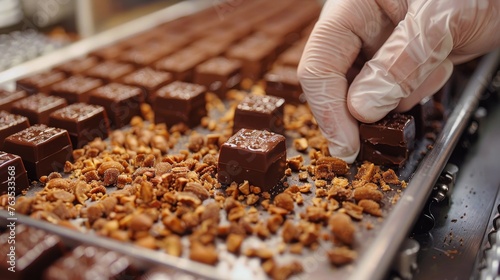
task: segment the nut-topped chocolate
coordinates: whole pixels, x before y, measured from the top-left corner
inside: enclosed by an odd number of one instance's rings
[[[172,82],[173,78],[171,74],[167,72],[155,70],[149,67],[145,67],[137,70],[125,76],[121,80],[121,82],[127,85],[135,86],[139,87],[144,91],[143,100],[147,101],[151,103],[154,98],[154,92],[159,89],[159,88]]]
[[[260,187],[266,191],[279,184],[284,175],[286,164],[286,148],[285,137],[279,134],[263,130],[256,130],[243,128],[231,137],[221,146],[218,163],[218,181],[222,184],[227,185],[233,182],[241,183],[246,180],[251,184]]]
[[[192,80],[194,72],[195,67],[201,63],[209,57],[204,53],[195,48],[187,48],[176,52],[160,60],[155,64],[155,69],[172,73],[174,80],[189,82]]]
[[[70,139],[67,131],[63,129],[51,127],[41,124],[37,124],[16,133],[6,138],[3,147],[4,151],[10,153],[18,155],[22,158],[24,166],[28,172],[28,176],[34,180],[43,175],[48,175],[50,172],[62,170],[66,161],[71,159],[72,148]]]
[[[283,118],[284,112],[284,105],[285,101],[283,98],[267,95],[260,95],[250,94],[245,97],[238,105],[235,111],[233,129],[233,134],[243,128],[266,130],[282,134],[284,131],[284,122]]]
[[[100,79],[108,83],[117,82],[119,78],[134,71],[135,68],[131,64],[118,62],[109,60],[100,63],[97,65],[85,71],[84,75],[95,78]]]
[[[103,83],[101,80],[93,78],[81,76],[72,76],[67,79],[63,81],[57,83],[52,86],[51,95],[59,96],[65,99],[70,104],[78,102],[88,102],[89,96],[90,91],[102,85]]]
[[[241,64],[239,60],[222,57],[214,57],[202,63],[195,68],[194,81],[195,83],[206,86],[208,90],[217,94],[220,98],[224,98],[227,91],[228,90],[237,86],[241,80],[240,70],[241,68]]]
[[[24,98],[18,101],[13,104],[11,110],[12,113],[22,115],[27,117],[31,125],[36,124],[47,124],[49,116],[52,112],[58,109],[65,107],[67,104],[66,100],[63,98],[55,96],[51,96],[41,93]]]
[[[10,92],[5,90],[0,89],[0,110],[10,111],[11,108],[13,103],[17,101],[26,97],[27,93],[23,90],[19,90],[14,92]]]
[[[125,85],[117,83],[111,83],[93,90],[90,95],[89,103],[92,104],[103,106],[106,110],[107,115],[110,121],[110,125],[114,128],[119,128],[128,124],[134,115],[140,115],[140,104],[142,96],[142,90],[137,87]]]
[[[109,131],[109,121],[105,110],[103,106],[81,103],[74,103],[64,108],[57,110],[50,115],[49,124],[51,126],[62,128],[67,130],[74,148],[80,148],[97,137],[104,139],[108,137]]]
[[[23,116],[8,113],[7,111],[0,111],[0,151],[3,147],[3,143],[6,138],[11,135],[24,129],[29,127],[29,122],[27,118]]]
[[[62,72],[55,70],[40,73],[27,77],[21,79],[16,82],[16,86],[18,90],[23,90],[31,94],[35,94],[40,92],[45,93],[49,93],[50,90],[50,86],[56,83],[65,79],[66,75]]]
[[[6,153],[0,150],[0,195],[8,193],[17,195],[29,187],[29,183],[26,170],[25,169],[21,158],[17,155]]]
[[[55,68],[56,69],[65,73],[68,75],[75,75],[80,74],[95,66],[99,63],[99,61],[97,57],[90,56],[88,57],[84,57],[73,59],[60,65]]]
[[[207,115],[205,95],[206,93],[206,88],[201,85],[177,81],[176,81],[159,89],[156,93],[153,107],[155,114],[155,123],[165,123],[169,126],[179,123],[184,123],[191,127],[198,125],[203,117]]]

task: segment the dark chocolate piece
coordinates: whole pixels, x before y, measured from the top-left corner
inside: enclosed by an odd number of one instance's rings
[[[165,123],[169,126],[179,123],[184,123],[190,127],[193,127],[200,124],[202,117],[207,115],[205,95],[207,90],[204,86],[185,82],[176,81],[159,89],[156,93],[153,107],[155,114],[155,123]]]
[[[44,271],[43,276],[44,279],[74,280],[97,279],[126,279],[127,270],[130,265],[129,261],[126,257],[114,252],[91,246],[79,246],[55,262]]]
[[[282,134],[284,133],[284,122],[283,118],[284,112],[284,106],[285,100],[282,98],[266,95],[266,96],[250,94],[245,97],[238,105],[235,111],[233,129],[234,134],[242,128],[266,130]]]
[[[110,84],[100,87],[92,91],[89,99],[89,103],[103,106],[106,110],[107,115],[110,121],[111,128],[119,128],[128,125],[133,116],[141,114],[140,106],[142,95],[142,90],[137,87],[129,86],[117,83],[110,83]]]
[[[271,132],[261,130],[241,129],[224,143],[221,147],[218,163],[218,180],[222,185],[227,185],[233,182],[241,183],[246,180],[251,184],[260,187],[264,191],[268,191],[275,186],[278,185],[284,176],[286,165],[286,145],[284,136]]]
[[[13,103],[26,97],[27,95],[26,91],[20,90],[13,92],[11,92],[0,89],[0,110],[10,111]]]
[[[103,83],[101,80],[93,78],[81,76],[72,76],[67,79],[58,83],[57,83],[52,86],[51,95],[59,96],[65,99],[70,104],[78,102],[88,102],[90,91],[102,85]]]
[[[22,159],[18,156],[13,154],[7,153],[0,151],[0,195],[7,194],[7,193],[11,196],[17,195],[29,187],[29,183],[27,175]]]
[[[74,59],[64,63],[54,68],[65,73],[68,75],[75,75],[80,74],[95,66],[99,63],[99,59],[96,57],[89,56],[91,57],[83,57]]]
[[[259,80],[268,69],[276,58],[278,45],[280,45],[279,41],[272,37],[259,35],[258,34],[246,38],[241,42],[233,46],[227,51],[226,56],[230,58],[239,59],[242,63],[242,71],[241,69],[242,78],[247,78],[253,81]]]
[[[287,103],[296,104],[305,103],[306,100],[297,76],[297,69],[294,67],[277,66],[279,67],[275,67],[265,75],[264,79],[266,83],[266,93],[270,95],[281,97],[285,99]]]
[[[195,48],[186,48],[162,59],[155,64],[155,69],[162,71],[166,71],[172,73],[174,80],[188,82],[192,82],[195,67],[207,59],[208,57],[207,53],[201,52]]]
[[[12,135],[6,138],[3,147],[4,151],[10,153],[18,155],[22,158],[25,167],[28,173],[28,177],[33,180],[37,180],[41,175],[47,175],[53,171],[61,171],[66,161],[71,160],[72,147],[68,132],[63,129],[50,127],[41,124],[37,124]]]
[[[108,137],[109,131],[109,122],[104,107],[97,105],[93,105],[81,103],[76,103],[51,113],[49,120],[49,126],[61,128],[67,130],[74,148],[80,148],[97,137],[104,139]]]
[[[48,124],[48,119],[50,114],[58,109],[65,107],[67,104],[66,100],[63,98],[55,96],[49,96],[43,93],[39,93],[25,98],[18,101],[13,104],[11,110],[12,113],[22,115],[28,117],[30,125],[37,124]]]
[[[54,70],[50,71],[44,72],[18,80],[16,84],[17,89],[26,91],[29,95],[35,94],[40,92],[43,93],[49,93],[52,85],[65,79],[66,75],[62,72]]]
[[[225,58],[226,57],[214,57],[201,64],[196,67],[195,72],[194,83],[206,86],[208,90],[217,94],[221,99],[225,97],[227,91],[232,88],[236,87],[241,82],[240,68],[241,70],[241,64],[238,60]]]
[[[139,66],[147,66],[151,65],[158,60],[179,50],[181,46],[174,41],[170,42],[166,40],[155,40],[145,43],[138,44],[137,46],[122,52],[119,58],[119,60],[126,63],[130,63]]]
[[[371,124],[362,123],[360,126],[361,147],[360,160],[367,161],[382,165],[392,165],[401,166],[404,164],[414,147],[415,139],[415,122],[413,116],[395,113],[387,116],[378,122]]]
[[[291,47],[286,50],[281,54],[278,57],[276,63],[281,66],[291,67],[296,69],[298,66],[301,59],[302,55],[305,45],[305,41],[299,41]]]
[[[95,78],[101,79],[107,83],[117,82],[120,78],[134,71],[134,66],[130,64],[126,63],[119,62],[113,61],[104,61],[99,64],[91,68],[84,73],[84,75]]]
[[[49,234],[41,230],[27,227],[21,224],[17,224],[14,229],[15,245],[8,240],[12,240],[11,229],[1,235],[0,236],[0,279],[8,279],[15,280],[20,279],[40,279],[43,270],[63,254],[63,245],[59,237],[55,235]],[[7,270],[11,267],[12,253],[11,247],[15,247],[15,255],[14,260],[15,272]]]
[[[165,72],[161,71],[157,71],[149,67],[145,67],[147,68],[142,68],[131,73],[122,78],[121,82],[127,85],[135,86],[141,88],[143,91],[143,95],[142,100],[152,103],[154,96],[155,91],[173,81],[172,74]]]
[[[105,46],[91,52],[90,55],[98,58],[102,60],[113,60],[118,58],[122,52],[130,47],[130,46],[127,42],[121,41],[120,42],[114,43],[110,45]]]
[[[5,138],[30,126],[27,118],[23,116],[8,113],[7,111],[0,111],[0,151],[3,147],[3,143]]]

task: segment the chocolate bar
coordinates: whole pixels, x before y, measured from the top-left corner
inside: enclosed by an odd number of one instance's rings
[[[124,41],[120,41],[120,42],[105,46],[91,52],[90,56],[96,57],[102,60],[114,60],[118,58],[122,52],[130,47],[128,43]]]
[[[226,92],[230,89],[236,87],[240,83],[241,77],[240,72],[241,64],[238,60],[225,58],[226,57],[215,57],[197,66],[195,70],[194,83],[206,86],[208,90],[217,94],[222,100],[225,96]]]
[[[61,71],[67,74],[68,75],[78,75],[99,64],[99,59],[96,57],[90,56],[88,57],[84,57],[73,59],[60,65],[55,67],[56,70]]]
[[[3,147],[3,143],[5,138],[30,126],[27,118],[23,116],[8,113],[7,111],[0,111],[0,151]]]
[[[242,128],[266,130],[282,134],[284,133],[284,122],[283,118],[284,112],[284,105],[285,101],[283,98],[267,95],[264,96],[251,94],[245,97],[238,105],[235,111],[234,118],[233,133],[235,133]]]
[[[416,130],[415,129],[415,122],[413,116],[404,114],[392,113],[376,123],[370,124],[361,123],[360,128],[361,147],[360,156],[360,160],[364,160],[372,162],[376,164],[385,165],[392,165],[401,166],[404,164],[414,147]]]
[[[124,84],[138,87],[142,89],[143,93],[142,100],[152,103],[154,96],[154,92],[160,88],[172,82],[173,78],[171,73],[161,71],[157,71],[149,67],[145,67],[135,71],[123,77],[120,81]]]
[[[156,93],[155,101],[153,105],[153,109],[155,113],[155,123],[166,123],[168,127],[178,123],[184,123],[190,127],[193,127],[200,124],[202,117],[207,115],[205,95],[207,90],[204,86],[185,82],[176,81],[159,89]]]
[[[71,159],[72,147],[68,132],[64,129],[49,127],[42,124],[36,124],[10,136],[5,139],[3,148],[5,152],[15,154],[19,156],[23,159],[23,163],[28,173],[28,177],[33,180],[36,180],[43,175],[47,175],[51,172],[56,171],[62,171],[65,162]]]
[[[266,85],[265,89],[267,94],[284,98],[287,103],[296,104],[305,103],[306,101],[300,84],[297,75],[297,69],[294,67],[278,66],[267,72],[264,78]]]
[[[31,125],[36,124],[47,124],[50,114],[55,111],[66,106],[67,104],[66,100],[63,98],[55,96],[49,96],[43,93],[39,93],[31,96],[29,96],[16,102],[12,106],[11,111],[13,114],[17,114],[25,116],[28,118]]]
[[[104,61],[86,71],[85,71],[84,75],[95,78],[100,79],[107,83],[117,82],[121,77],[134,71],[135,68],[131,64],[119,62],[108,60],[109,61]]]
[[[73,148],[80,148],[97,137],[104,139],[108,137],[109,133],[109,121],[105,110],[103,106],[81,103],[75,103],[64,108],[57,110],[50,115],[49,122],[49,126],[65,129],[68,131],[72,144]]]
[[[43,279],[75,280],[76,279],[125,279],[126,273],[130,263],[127,258],[116,253],[91,246],[84,246],[82,245],[75,248],[68,254],[59,259],[47,268],[43,274]]]
[[[173,54],[166,57],[160,60],[154,65],[157,70],[164,71],[172,73],[174,80],[189,82],[191,82],[193,77],[195,67],[207,59],[208,55],[202,52],[195,48],[185,48],[184,50],[178,51]]]
[[[279,184],[283,177],[286,166],[286,145],[284,136],[269,131],[248,129],[243,128],[231,137],[221,146],[218,163],[218,181],[224,185],[230,185],[233,181],[240,184],[246,180],[251,184],[260,187],[264,191],[268,191],[275,186]]]
[[[55,235],[49,234],[41,230],[27,227],[21,224],[17,224],[14,228],[10,229],[6,232],[0,235],[0,279],[22,280],[23,279],[40,279],[43,270],[62,255],[64,249],[61,239]],[[8,240],[12,240],[12,233],[15,237],[15,246]],[[8,269],[14,266],[15,273]],[[16,247],[13,252],[12,247]]]
[[[16,82],[16,86],[18,90],[22,90],[26,91],[29,95],[35,94],[40,92],[43,93],[49,93],[52,85],[65,79],[67,77],[63,72],[55,70],[40,73],[21,79]]]
[[[180,46],[174,42],[153,40],[148,42],[140,44],[137,46],[127,50],[123,51],[119,57],[119,60],[123,62],[133,64],[140,67],[143,66],[147,66],[151,65],[155,62],[166,56],[171,54],[178,50]]]
[[[22,159],[18,156],[13,154],[7,153],[0,151],[0,195],[7,194],[13,196],[12,194],[18,195],[29,187],[29,183],[27,175]]]
[[[128,124],[134,115],[140,115],[140,104],[142,96],[142,90],[137,87],[129,86],[117,83],[110,83],[110,84],[100,87],[92,91],[90,95],[89,102],[91,104],[99,105],[103,106],[106,110],[107,115],[110,121],[111,128],[119,128]]]
[[[0,110],[10,111],[11,108],[13,103],[26,97],[27,96],[26,92],[22,90],[18,90],[14,92],[11,92],[0,89]]]
[[[81,76],[72,76],[67,79],[57,83],[52,86],[51,95],[58,96],[64,98],[70,104],[78,102],[88,102],[89,96],[90,91],[104,84],[101,80],[93,78]]]

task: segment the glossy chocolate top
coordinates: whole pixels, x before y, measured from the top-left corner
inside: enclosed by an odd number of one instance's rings
[[[57,83],[52,86],[52,90],[59,92],[66,92],[80,94],[85,93],[89,91],[102,85],[103,83],[101,80],[93,78],[81,76],[72,76],[67,79],[63,81]]]
[[[10,110],[12,103],[23,98],[27,96],[27,94],[25,91],[21,90],[13,92],[11,92],[0,89],[0,110]]]
[[[259,113],[267,114],[271,114],[277,108],[281,106],[285,103],[285,100],[282,98],[266,95],[259,95],[249,94],[238,104],[237,109],[238,110],[251,111]]]
[[[13,104],[13,107],[23,110],[27,110],[38,113],[41,113],[56,107],[59,106],[63,106],[66,104],[66,100],[60,97],[47,95],[40,93],[25,98],[18,101]]]
[[[8,181],[9,175],[9,169],[7,169],[11,166],[15,168],[13,174],[14,172],[14,176],[21,176],[26,172],[21,158],[17,155],[0,151],[0,184],[1,184]],[[25,186],[19,186],[19,188],[20,188]]]
[[[196,71],[202,73],[207,73],[221,75],[227,75],[234,71],[238,70],[241,66],[241,62],[239,60],[222,57],[214,57],[201,64],[196,67]]]
[[[93,90],[91,94],[97,97],[108,99],[113,102],[124,100],[128,99],[135,96],[139,97],[142,93],[141,89],[137,87],[125,85],[117,83],[111,83]]]
[[[279,67],[275,67],[265,74],[265,77],[264,77],[267,82],[271,82],[284,83],[292,85],[300,85],[298,80],[297,71],[296,67],[284,66],[277,66]]]
[[[57,65],[57,69],[67,73],[70,74],[76,74],[81,73],[95,66],[99,63],[99,60],[95,57],[83,57],[81,58],[74,59],[72,60],[64,63],[58,66]]]
[[[26,85],[33,86],[37,88],[39,88],[51,85],[62,80],[66,77],[64,73],[59,71],[47,71],[49,72],[44,72],[36,74],[32,76],[27,77],[20,80],[18,82]]]
[[[89,69],[86,74],[92,77],[105,79],[110,81],[121,77],[133,71],[135,69],[132,65],[109,60],[110,61],[105,61]]]
[[[156,69],[176,72],[181,72],[186,71],[193,68],[203,61],[207,58],[206,54],[194,48],[187,48],[180,51],[175,52],[174,54],[170,55],[156,63],[155,65]]]
[[[366,141],[372,144],[383,144],[395,146],[405,146],[413,144],[415,136],[415,122],[413,116],[410,115],[394,113],[395,114],[390,114],[378,122],[371,124],[360,124],[360,136],[362,141]]]
[[[176,99],[189,100],[201,94],[206,91],[206,87],[201,85],[184,82],[179,81],[175,81],[161,88],[157,92],[157,97]]]
[[[263,130],[256,130],[243,128],[236,133],[231,137],[222,145],[219,157],[219,162],[224,163],[228,163],[232,161],[237,161],[244,168],[254,170],[266,171],[271,164],[281,157],[286,156],[286,148],[285,137],[279,134]]]
[[[82,103],[75,103],[63,108],[56,111],[51,114],[51,117],[77,122],[82,121],[91,117],[104,111],[103,107],[98,105],[94,105]]]
[[[47,126],[42,124],[36,124],[12,135],[6,138],[4,144],[4,151],[19,155],[25,160],[33,162],[36,162],[61,150],[71,144],[67,130]]]
[[[172,76],[169,72],[157,71],[149,67],[146,67],[133,72],[125,76],[122,80],[125,84],[129,84],[144,87],[149,89],[154,88],[160,85],[172,80]]]
[[[28,120],[26,117],[14,114],[11,114],[5,111],[0,111],[0,130],[6,129],[6,128],[17,125],[24,122],[27,122]],[[0,139],[1,142],[4,139]]]

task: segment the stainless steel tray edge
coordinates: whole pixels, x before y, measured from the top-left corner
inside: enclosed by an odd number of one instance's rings
[[[364,254],[357,264],[357,268],[349,278],[354,280],[371,279],[383,279],[391,265],[400,247],[417,219],[431,192],[434,185],[447,162],[467,125],[467,121],[472,115],[486,86],[500,63],[500,48],[483,57],[466,87],[443,129],[434,143],[433,147],[421,161],[401,198],[384,222],[384,224],[372,244]]]

